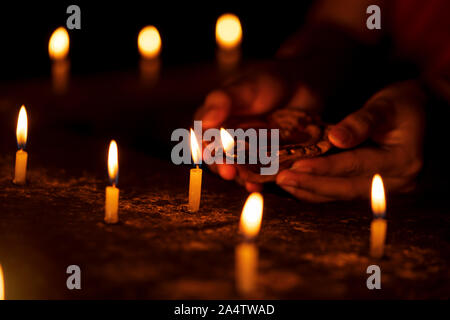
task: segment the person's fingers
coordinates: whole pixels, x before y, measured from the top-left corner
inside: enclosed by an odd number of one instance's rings
[[[358,145],[367,139],[376,128],[383,125],[386,120],[382,115],[385,113],[386,108],[386,104],[382,99],[371,102],[361,109],[349,115],[331,129],[328,136],[332,143],[339,148],[352,148]]]
[[[218,164],[217,167],[218,172],[221,177],[226,180],[231,180],[235,179],[236,175],[237,175],[237,171],[234,165],[228,164]]]
[[[298,160],[292,165],[291,170],[301,173],[306,173],[324,176],[355,176],[362,175],[369,176],[375,173],[386,174],[392,174],[400,168],[404,167],[404,160],[397,154],[392,151],[388,150],[372,148],[357,148],[357,149],[342,152],[338,154],[307,159]]]
[[[305,190],[317,195],[342,200],[349,200],[357,198],[367,198],[370,192],[372,177],[353,177],[349,178],[327,177],[318,176],[294,172],[290,170],[285,170],[278,175],[277,180],[277,184],[283,187],[292,187]],[[387,190],[399,190],[403,189],[408,185],[408,181],[406,179],[385,177],[383,180]]]
[[[315,194],[309,191],[308,191],[294,187],[289,186],[285,185],[280,185],[280,187],[294,196],[299,199],[302,200],[319,203],[325,202],[329,202],[334,201],[334,199]]]
[[[305,111],[309,111],[318,112],[321,108],[321,103],[318,97],[312,93],[311,89],[306,86],[307,85],[300,84],[293,92],[292,96],[286,105],[286,107],[290,108],[294,108]]]
[[[262,184],[260,184],[249,182],[245,182],[245,186],[247,191],[251,193],[252,192],[261,192],[263,188]]]
[[[202,122],[203,128],[207,129],[208,128],[218,127],[221,123],[225,121],[229,114],[231,109],[232,101],[229,95],[225,92],[221,90],[215,90],[210,93],[206,96],[205,101],[203,105],[196,113],[194,117],[195,120],[201,120]]]
[[[224,87],[224,89],[229,95],[231,97],[233,108],[232,112],[236,114],[261,114],[269,111],[278,106],[286,93],[286,89],[281,80],[269,74],[259,74],[257,75],[240,79],[229,85]]]
[[[208,165],[209,170],[217,174],[218,174],[218,171],[217,164],[213,164],[215,163]]]

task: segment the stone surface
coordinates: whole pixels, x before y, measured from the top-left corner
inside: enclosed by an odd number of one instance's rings
[[[62,96],[53,96],[47,80],[12,84],[2,89],[0,99],[0,259],[5,274],[7,299],[55,298],[118,299],[216,299],[239,298],[234,285],[234,247],[239,243],[238,222],[247,192],[232,182],[226,182],[205,170],[201,210],[195,214],[186,212],[189,166],[174,166],[170,161],[170,134],[173,128],[189,126],[192,112],[201,102],[204,95],[217,81],[213,68],[202,66],[179,71],[168,70],[155,88],[140,88],[137,76],[124,74],[72,79],[70,92]],[[295,200],[271,185],[264,191],[265,207],[262,228],[257,243],[259,250],[259,290],[251,298],[370,298],[450,298],[448,204],[438,196],[430,197],[430,192],[400,197],[389,196],[386,257],[379,261],[368,258],[370,214],[369,201],[311,204]],[[103,224],[105,188],[107,184],[106,159],[108,143],[113,138],[118,140],[120,159],[120,224],[108,225]],[[14,158],[16,113],[23,102],[27,105],[30,118],[29,145],[29,183],[21,188],[11,183]],[[366,268],[372,264],[380,265],[382,272],[382,290],[369,291],[366,287]],[[82,273],[82,291],[66,289],[66,267],[73,264],[80,265]]]

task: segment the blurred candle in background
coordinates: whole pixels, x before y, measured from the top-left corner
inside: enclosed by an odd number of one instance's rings
[[[372,211],[374,216],[371,225],[371,246],[370,253],[372,257],[376,258],[380,258],[384,255],[384,250],[387,227],[387,221],[385,220],[386,206],[385,193],[382,179],[380,175],[376,174],[373,178],[372,182],[371,199],[371,203]]]
[[[16,133],[18,148],[19,149],[16,154],[15,169],[15,173],[13,183],[20,185],[26,184],[27,166],[28,153],[24,150],[26,145],[27,139],[28,123],[26,110],[23,104],[20,109],[18,119]]]
[[[159,78],[160,66],[160,59],[159,57],[161,49],[161,38],[159,32],[156,27],[152,26],[146,26],[139,32],[138,39],[138,48],[141,56],[140,63],[140,69],[141,79],[143,83],[147,86],[151,86],[155,84]]]
[[[69,45],[70,41],[68,31],[63,27],[58,27],[53,33],[50,38],[48,47],[50,59],[52,60],[52,80],[53,88],[54,92],[59,94],[63,93],[67,90],[69,78],[70,67],[70,63],[67,58],[69,50]]]
[[[240,233],[244,236],[244,241],[237,246],[235,252],[236,266],[235,270],[236,276],[236,286],[238,293],[244,296],[248,296],[255,292],[257,287],[258,275],[258,249],[254,242],[259,232],[261,224],[263,212],[263,196],[259,193],[255,192],[250,195],[245,202],[240,221]]]
[[[113,224],[119,221],[118,211],[119,203],[119,188],[117,188],[118,180],[119,169],[118,158],[118,149],[116,141],[112,140],[109,147],[108,158],[108,170],[109,178],[111,182],[112,186],[106,187],[105,215],[105,222],[109,224]]]
[[[202,158],[202,150],[196,136],[194,131],[191,129],[190,133],[190,137],[192,158],[196,168],[192,168],[190,171],[189,196],[188,210],[192,212],[196,212],[199,210],[201,198],[202,173],[202,169],[198,168]]]
[[[2,266],[0,263],[0,300],[5,300],[5,291],[4,276]]]
[[[216,40],[218,48],[217,47],[216,55],[220,71],[225,74],[228,74],[236,69],[240,61],[241,53],[240,45],[242,41],[242,29],[240,21],[236,15],[229,13],[220,16],[217,21],[216,26]]]

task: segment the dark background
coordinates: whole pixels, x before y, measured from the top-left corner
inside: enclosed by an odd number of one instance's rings
[[[247,192],[204,169],[202,208],[197,215],[185,213],[190,166],[175,166],[170,161],[172,129],[192,126],[192,115],[219,79],[216,68],[214,27],[218,15],[227,12],[237,13],[244,26],[243,52],[246,63],[272,57],[279,45],[302,24],[309,1],[281,2],[144,2],[85,2],[0,3],[0,258],[6,277],[7,298],[209,298],[234,298],[234,247],[238,240],[238,220]],[[298,201],[274,188],[265,191],[264,223],[259,239],[264,297],[281,298],[448,298],[448,180],[448,117],[442,116],[449,104],[433,104],[429,114],[426,167],[421,177],[420,192],[403,198],[388,194],[388,257],[382,261],[383,279],[382,295],[366,290],[367,250],[371,215],[368,200],[316,205]],[[52,91],[47,45],[51,33],[67,21],[66,7],[71,4],[81,5],[81,30],[69,31],[71,39],[70,59],[71,73],[68,91],[60,96]],[[140,85],[137,37],[139,30],[147,24],[157,25],[163,41],[161,78],[151,89]],[[108,144],[113,137],[119,143],[121,224],[114,226],[104,225],[104,189],[108,184],[106,165]],[[12,185],[11,177],[16,146],[15,131],[18,108],[26,104],[29,117],[29,137],[26,150],[29,154],[29,184],[23,188]],[[80,264],[84,278],[81,292],[70,292],[65,288],[66,266]],[[345,93],[349,99],[357,95],[369,77],[381,77],[368,69],[359,86],[349,86]],[[348,99],[341,104],[333,100],[336,110],[349,106]],[[388,83],[387,74],[380,79]]]
[[[118,3],[106,1],[50,1],[7,3],[0,4],[0,99],[12,94],[9,87],[13,84],[19,98],[16,105],[31,103],[21,93],[24,88],[29,89],[30,81],[49,81],[51,66],[48,54],[48,41],[53,31],[60,26],[65,26],[68,16],[66,10],[69,5],[76,4],[81,7],[81,30],[69,30],[71,74],[72,79],[80,79],[85,87],[90,88],[90,83],[96,84],[110,73],[121,72],[138,73],[139,55],[137,47],[137,36],[142,27],[152,24],[159,29],[162,39],[162,61],[165,74],[172,70],[182,74],[185,67],[190,72],[196,69],[196,65],[207,67],[215,62],[215,22],[222,13],[231,12],[239,16],[243,29],[242,53],[245,61],[271,58],[286,38],[301,27],[312,0],[268,2],[252,1],[189,1],[127,1]],[[142,131],[153,137],[164,130],[166,134],[157,138],[161,148],[157,153],[164,158],[168,157],[171,145],[167,143],[171,131],[169,126],[178,127],[186,125],[182,120],[172,119],[172,113],[161,110],[160,117],[149,126],[146,122],[139,131],[136,122],[139,117],[130,114],[128,118],[118,117],[119,125],[108,118],[90,119],[80,110],[78,117],[69,116],[64,108],[59,113],[73,122],[59,124],[65,129],[69,129],[84,137],[95,135],[117,136],[119,132],[133,136],[132,147],[145,145],[134,136],[142,137]],[[437,100],[429,105],[426,157],[427,168],[432,168],[435,173],[427,175],[426,189],[435,189],[430,193],[447,193],[448,189],[446,147],[448,104]],[[211,83],[200,77],[192,88],[196,98],[191,101],[176,97],[175,93],[162,91],[160,99],[152,100],[144,96],[136,98],[144,109],[152,106],[183,105],[190,115],[201,102]],[[334,109],[342,110],[350,105],[352,109],[361,105],[348,103],[352,97],[358,94],[368,78],[377,78],[387,83],[388,76],[386,67],[381,71],[376,68],[366,71],[370,76],[359,82],[359,87],[348,86],[348,93]],[[98,94],[94,97],[90,91],[72,92],[73,98],[47,103],[61,105],[79,99],[94,99],[98,109],[103,105],[109,107],[112,101],[120,106],[115,97],[107,99]],[[14,133],[17,109],[10,109],[7,114],[8,132]],[[181,89],[176,82],[164,82],[161,87]],[[112,91],[109,83],[104,85],[105,95]],[[3,139],[14,145],[14,138],[8,136]],[[128,96],[122,92],[123,99],[128,102]],[[382,61],[381,56],[372,63]],[[197,85],[202,81],[207,83],[202,86]]]
[[[71,4],[79,4],[81,11],[81,30],[69,30],[71,45],[69,55],[72,65],[71,74],[90,74],[98,72],[134,69],[138,63],[137,36],[141,28],[147,25],[156,25],[162,37],[162,57],[165,67],[202,61],[214,60],[215,40],[215,24],[218,17],[225,12],[235,13],[241,20],[244,34],[243,47],[244,58],[267,58],[272,56],[283,41],[300,26],[311,0],[293,2],[219,1],[200,2],[196,1],[134,1],[110,2],[94,1],[70,2],[66,1],[10,4],[2,4],[0,8],[0,59],[0,81],[49,75],[50,63],[48,55],[48,41],[52,32],[59,26],[65,26],[67,18],[66,9]]]

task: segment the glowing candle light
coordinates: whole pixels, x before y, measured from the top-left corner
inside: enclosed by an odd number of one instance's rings
[[[239,18],[233,14],[228,13],[220,16],[217,21],[216,26],[216,40],[218,47],[217,54],[216,54],[220,69],[224,72],[233,71],[239,62],[241,54],[240,45],[242,41],[242,27]]]
[[[381,258],[384,253],[384,249],[387,227],[387,222],[385,219],[386,206],[384,186],[380,175],[376,174],[373,178],[372,182],[371,201],[371,205],[374,218],[371,224],[371,256],[375,258]]]
[[[0,300],[5,300],[5,291],[4,278],[2,266],[0,263]]]
[[[225,152],[230,152],[234,146],[235,142],[233,138],[229,132],[223,128],[221,128],[220,131],[221,139],[221,143]]]
[[[26,110],[24,105],[20,108],[18,119],[16,133],[18,147],[19,149],[16,154],[15,170],[15,174],[13,182],[18,185],[22,185],[26,183],[27,165],[28,154],[24,150],[26,145],[27,139],[28,123]]]
[[[258,277],[258,249],[254,243],[254,241],[259,232],[261,224],[263,211],[263,198],[261,194],[255,192],[250,195],[246,201],[242,213],[240,221],[240,232],[243,234],[245,241],[237,246],[235,251],[236,265],[236,286],[239,293],[243,295],[250,295],[255,291]]]
[[[156,27],[152,26],[146,26],[139,32],[138,39],[138,48],[141,56],[140,65],[140,71],[142,80],[147,84],[154,84],[158,78],[160,69],[160,62],[159,57],[161,49],[161,38],[159,32]]]
[[[52,79],[54,91],[58,93],[63,93],[67,88],[68,82],[68,78],[70,68],[70,64],[67,57],[69,50],[69,45],[70,41],[68,31],[63,27],[58,27],[53,33],[50,38],[48,48],[50,58],[52,61]]]
[[[190,137],[192,158],[196,168],[192,168],[190,171],[189,196],[189,202],[188,207],[189,211],[193,212],[197,212],[199,210],[201,197],[202,171],[199,167],[202,157],[202,151],[199,143],[193,130],[191,129]]]
[[[109,147],[108,158],[108,172],[109,176],[112,186],[106,187],[105,215],[105,222],[111,224],[117,223],[119,219],[118,213],[119,201],[119,188],[117,188],[119,168],[118,161],[118,150],[117,143],[113,140],[112,140]]]
[[[218,45],[223,49],[233,49],[239,46],[242,40],[242,30],[240,21],[238,17],[233,14],[228,13],[220,16],[217,21],[216,26],[216,40]]]

